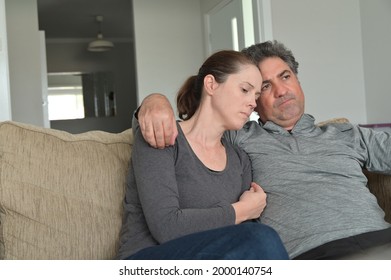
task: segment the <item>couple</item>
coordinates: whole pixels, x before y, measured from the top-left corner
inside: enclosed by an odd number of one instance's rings
[[[259,66],[263,79],[256,110],[259,115],[259,122],[248,122],[241,130],[225,132],[223,139],[243,149],[250,157],[253,173],[252,181],[260,184],[267,194],[268,203],[261,215],[261,223],[276,230],[283,242],[291,259],[391,259],[391,225],[384,221],[384,213],[377,204],[376,199],[368,190],[362,168],[385,173],[391,173],[391,134],[358,127],[348,123],[317,127],[312,116],[304,113],[304,95],[297,77],[298,64],[291,52],[278,42],[274,41],[254,45],[241,51]],[[174,121],[172,110],[167,100],[162,95],[152,95],[143,101],[138,116],[145,139],[153,146],[161,148],[167,145],[172,145],[178,132],[177,127],[173,125]],[[227,111],[225,117],[232,115],[228,108],[222,108]]]

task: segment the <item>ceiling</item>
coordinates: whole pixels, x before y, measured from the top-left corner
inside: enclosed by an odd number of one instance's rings
[[[76,39],[87,38],[92,38],[96,37],[100,25],[96,21],[96,15],[103,15],[102,32],[104,37],[114,39],[133,39],[133,19],[132,0],[37,0],[38,6],[38,11],[39,29],[45,31],[45,35],[47,39],[72,38]]]

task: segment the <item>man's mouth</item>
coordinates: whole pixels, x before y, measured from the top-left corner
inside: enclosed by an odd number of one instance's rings
[[[294,96],[286,96],[282,97],[276,101],[276,107],[278,107],[287,103],[295,99]]]

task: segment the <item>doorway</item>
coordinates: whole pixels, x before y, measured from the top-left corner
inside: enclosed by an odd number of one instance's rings
[[[225,49],[229,49],[240,50],[255,43],[273,39],[272,32],[271,5],[270,0],[223,0],[217,5],[205,14],[204,20],[206,39],[206,44],[207,56],[218,50]]]
[[[45,41],[48,81],[48,108],[51,128],[63,130],[73,133],[79,133],[92,130],[101,130],[109,132],[120,132],[132,126],[128,115],[137,108],[136,68],[134,48],[133,19],[133,13],[132,0],[115,0],[107,1],[85,0],[37,0],[39,28],[45,35]],[[91,42],[96,42],[100,40],[110,44],[111,48],[95,50],[88,47]],[[65,104],[69,104],[70,108],[64,108]]]

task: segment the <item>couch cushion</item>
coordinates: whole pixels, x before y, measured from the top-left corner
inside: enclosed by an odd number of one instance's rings
[[[111,259],[115,257],[122,220],[122,203],[124,195],[126,177],[131,151],[132,136],[131,129],[115,134],[99,131],[92,131],[80,134],[71,134],[66,132],[13,122],[1,122],[0,127],[0,239],[0,257],[7,259]]]

